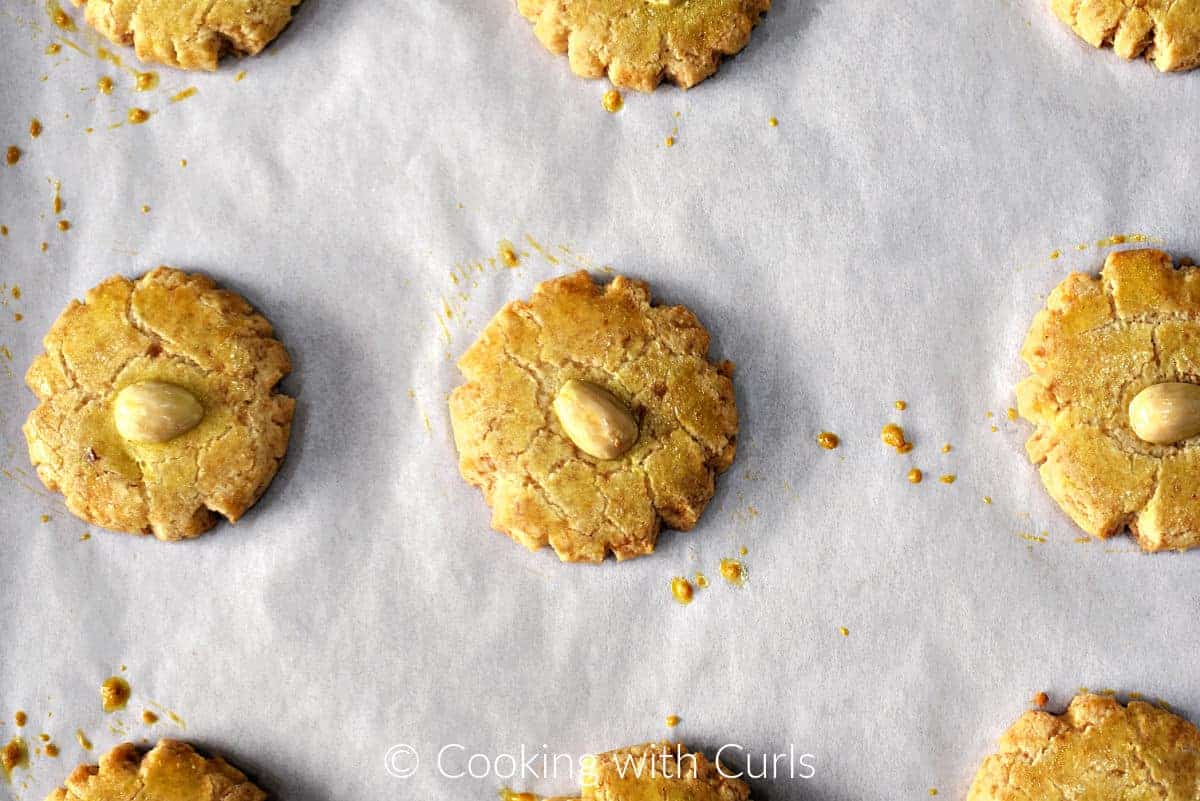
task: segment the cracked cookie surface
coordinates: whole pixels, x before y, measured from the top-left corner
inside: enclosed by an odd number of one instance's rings
[[[1147,386],[1164,382],[1200,383],[1200,269],[1174,269],[1169,255],[1157,250],[1145,249],[1110,253],[1099,278],[1079,273],[1071,274],[1048,297],[1045,308],[1035,318],[1021,352],[1032,373],[1016,387],[1019,414],[1037,426],[1025,447],[1047,490],[1069,516],[1089,534],[1107,539],[1128,527],[1146,552],[1200,547],[1200,436],[1171,445],[1152,445],[1139,439],[1130,427],[1127,410],[1132,399]]]
[[[570,65],[575,74],[591,78],[607,75],[615,86],[650,92],[664,79],[688,89],[715,73],[722,57],[735,54],[745,47],[759,18],[770,9],[770,0],[592,0],[516,0],[520,13],[534,24],[535,35],[553,54],[567,53]]]
[[[189,744],[164,738],[150,751],[143,753],[131,743],[120,744],[101,756],[98,765],[81,764],[68,776],[64,785],[50,794],[45,801],[215,801],[265,801],[267,794],[250,782],[244,774],[218,757],[206,758],[197,753]]]
[[[255,55],[279,35],[290,21],[293,7],[301,0],[73,0],[76,6],[84,6],[86,22],[115,44],[132,45],[139,60],[192,70],[215,70],[220,57],[226,53]]]
[[[609,550],[620,560],[652,553],[662,524],[686,531],[695,525],[714,491],[715,476],[729,467],[734,458],[738,423],[729,361],[716,366],[708,361],[709,335],[691,311],[681,307],[652,307],[646,284],[619,276],[605,287],[596,286],[585,271],[539,284],[530,300],[512,302],[499,311],[458,363],[466,382],[451,393],[449,405],[462,476],[480,489],[493,510],[492,526],[532,550],[549,544],[563,561],[601,562]],[[558,390],[570,379],[588,381],[611,392],[634,413],[640,433],[631,450],[615,460],[598,460],[577,449],[566,435],[550,405]]]
[[[999,751],[985,760],[974,779],[967,801],[1081,801],[1119,799],[1130,801],[1192,801],[1200,797],[1200,732],[1192,724],[1156,706],[1134,700],[1125,707],[1111,697],[1081,693],[1061,716],[1041,711],[1027,711],[1001,738]]]
[[[1052,9],[1059,19],[1072,28],[1078,36],[1097,48],[1109,45],[1124,59],[1133,59],[1143,55],[1163,72],[1187,70],[1200,66],[1200,0],[1051,0]]]
[[[160,266],[135,282],[121,276],[109,278],[88,292],[83,303],[72,301],[44,337],[45,352],[33,361],[25,380],[40,402],[24,424],[30,457],[43,483],[52,491],[62,491],[69,509],[83,520],[110,529],[174,540],[196,536],[213,527],[221,515],[234,522],[257,501],[272,480],[287,450],[294,400],[275,392],[275,386],[290,370],[289,356],[268,322],[237,294],[221,290],[208,278]],[[117,433],[112,406],[120,389],[142,381],[161,381],[187,389],[203,406],[203,418],[193,429],[165,443],[128,442]]]

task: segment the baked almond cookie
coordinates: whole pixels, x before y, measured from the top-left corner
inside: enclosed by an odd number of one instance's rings
[[[1200,732],[1191,723],[1148,703],[1132,702],[1125,708],[1113,698],[1089,694],[1078,695],[1061,716],[1035,710],[1024,713],[1001,739],[999,752],[985,759],[974,780],[966,801],[1117,801],[1192,801],[1200,797]]]
[[[702,754],[689,752],[684,744],[664,741],[625,748],[596,755],[584,763],[582,775],[582,801],[748,801],[750,788],[743,782],[726,773]]]
[[[244,774],[218,757],[206,758],[198,754],[189,744],[163,738],[153,749],[144,754],[130,743],[120,744],[101,756],[98,765],[80,764],[67,778],[64,785],[50,794],[46,801],[198,801],[263,801],[268,795],[250,782]]]
[[[1026,449],[1049,493],[1079,526],[1094,537],[1109,538],[1128,527],[1144,551],[1180,550],[1200,546],[1200,338],[1200,272],[1195,268],[1174,270],[1170,257],[1158,250],[1146,249],[1110,253],[1099,278],[1075,272],[1049,295],[1045,309],[1036,315],[1021,352],[1032,373],[1016,387],[1019,413],[1037,426]]]
[[[177,540],[196,536],[213,527],[222,515],[233,523],[265,492],[286,452],[295,401],[274,391],[277,384],[291,370],[289,356],[268,322],[238,295],[221,289],[205,277],[161,266],[135,281],[116,275],[87,292],[84,302],[72,301],[44,337],[45,353],[34,359],[25,380],[40,402],[24,425],[31,460],[46,487],[64,494],[69,510],[86,521],[113,530]]]
[[[1122,57],[1130,60],[1143,55],[1163,72],[1187,70],[1200,65],[1200,0],[1050,0],[1054,13],[1088,43],[1098,48],[1110,45]]]
[[[291,20],[292,10],[301,0],[73,0],[76,6],[84,6],[86,22],[115,44],[133,46],[139,59],[189,70],[214,70],[223,54],[255,55],[279,35]]]
[[[735,454],[738,423],[729,363],[708,362],[709,334],[686,307],[652,307],[647,284],[621,277],[601,288],[583,271],[539,284],[530,301],[514,301],[499,311],[457,364],[467,380],[449,396],[450,413],[463,478],[481,489],[492,510],[492,526],[532,550],[549,544],[564,562],[599,562],[610,551],[620,560],[652,553],[662,523],[684,531],[693,528],[713,494],[715,476],[730,467]]]
[[[535,35],[551,53],[567,53],[572,70],[579,76],[591,78],[607,75],[615,86],[650,92],[664,79],[688,89],[715,73],[723,56],[733,55],[745,47],[759,18],[770,9],[771,0],[516,0],[520,13],[534,24]]]

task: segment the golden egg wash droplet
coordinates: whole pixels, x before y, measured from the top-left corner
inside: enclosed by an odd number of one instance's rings
[[[843,626],[838,629],[839,633],[844,637],[848,637],[850,633],[849,629]]]
[[[45,55],[54,55],[58,54],[61,50],[61,44],[54,42],[47,45],[44,51]]]
[[[520,258],[512,242],[508,240],[501,240],[498,244],[498,253],[501,261],[507,268],[517,268],[520,264]]]
[[[680,716],[673,714],[667,715],[666,722],[667,727],[674,728],[678,726],[681,721]]]
[[[840,443],[840,439],[835,433],[824,431],[817,435],[816,441],[821,448],[828,450],[836,449]]]
[[[942,446],[941,451],[943,454],[947,454],[952,451],[952,447],[950,443],[946,443]]]
[[[97,81],[97,88],[100,93],[107,95],[111,94],[114,86],[114,82],[112,78],[108,76],[102,76]]]
[[[940,477],[940,482],[947,485],[952,484],[956,481],[956,476],[953,474],[945,474]]]
[[[14,145],[7,147],[5,159],[6,164],[11,167],[17,164],[21,158],[22,152],[17,146]]]
[[[194,96],[198,93],[198,89],[193,86],[185,89],[172,96],[169,100],[173,103],[181,102],[189,98]]]
[[[1006,411],[1006,416],[1010,421],[1014,421],[1018,419],[1018,413],[1017,409],[1013,408],[1008,408]]]
[[[155,89],[159,84],[159,75],[155,72],[136,72],[135,85],[136,91],[141,92],[149,91]]]
[[[923,472],[916,468],[912,468],[907,474],[908,481],[913,484],[919,484],[923,479]]]
[[[47,5],[47,10],[51,20],[59,28],[66,31],[75,31],[76,27],[73,18],[65,12],[59,4],[51,0]]]
[[[143,214],[147,214],[151,211],[151,207],[148,205],[142,205],[141,207],[141,211]]]
[[[39,119],[34,118],[30,120],[29,129],[30,138],[38,138],[41,134],[43,130],[43,126]]]
[[[24,727],[27,722],[27,714],[22,710],[17,710],[14,715],[14,722],[17,727]]]
[[[778,118],[771,116],[768,121],[768,125],[773,128],[778,127],[779,123]]]
[[[181,168],[186,168],[188,165],[188,160],[186,159],[182,159],[181,158],[180,163]]]
[[[236,74],[235,78],[235,82],[241,82],[246,78],[247,74],[246,70],[241,70]]]
[[[134,125],[145,123],[151,116],[150,112],[140,108],[132,108],[128,111],[127,118],[129,123]]]
[[[706,589],[709,585],[709,581],[703,573],[695,573],[694,579],[696,587],[700,589]]]
[[[673,136],[669,136],[665,139],[664,143],[667,148],[670,148],[674,146],[676,142],[675,138]]]
[[[23,739],[19,737],[14,737],[0,751],[0,766],[6,778],[11,781],[13,771],[19,767],[28,767],[29,755],[26,745]]]
[[[602,104],[605,110],[611,113],[618,113],[623,107],[624,102],[621,92],[614,88],[606,91],[602,97]]]
[[[677,602],[682,605],[686,605],[692,602],[694,595],[694,591],[692,585],[686,578],[681,577],[677,577],[672,579],[670,586],[672,594]]]
[[[57,222],[57,227],[60,232],[64,232],[68,231],[71,227],[69,220],[64,219]]]
[[[45,524],[49,522],[51,518],[48,514],[44,514],[40,516],[40,519],[41,523]]]
[[[40,243],[40,251],[44,253],[48,251],[48,243],[44,241]]]
[[[897,400],[894,404],[894,408],[899,411],[903,411],[907,409],[908,405],[906,401],[902,400]]]
[[[142,720],[145,725],[153,725],[158,722],[159,718],[157,714],[146,708],[142,713]]]
[[[904,431],[901,427],[893,423],[889,423],[882,428],[881,433],[881,440],[887,445],[895,449],[897,453],[904,454],[909,452],[913,449],[913,445],[906,440]]]
[[[82,729],[77,729],[75,733],[75,737],[81,748],[82,748],[86,751],[91,751],[93,747],[92,743],[85,734]]]
[[[114,676],[104,681],[101,686],[101,696],[104,712],[111,713],[123,709],[132,695],[130,685],[122,678]]]
[[[47,757],[53,758],[57,758],[60,752],[59,747],[55,743],[51,742],[46,744],[44,752]]]
[[[744,567],[738,560],[725,558],[720,561],[720,572],[725,581],[732,585],[739,586],[743,584],[745,579],[745,572]]]
[[[7,237],[9,232],[7,226],[3,225],[0,225],[0,236]]]

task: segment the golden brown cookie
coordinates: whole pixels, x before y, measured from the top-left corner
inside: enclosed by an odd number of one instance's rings
[[[517,0],[519,12],[533,23],[536,37],[553,53],[567,53],[572,70],[579,76],[592,78],[607,75],[614,85],[642,91],[652,91],[664,78],[688,89],[716,72],[722,57],[733,55],[745,47],[759,18],[770,9],[771,0]]]
[[[47,801],[262,801],[268,795],[250,782],[244,774],[218,757],[204,759],[188,744],[164,738],[152,749],[144,754],[129,742],[118,745],[100,757],[98,765],[80,764],[66,779],[65,784],[47,796]]]
[[[1050,0],[1054,13],[1075,31],[1078,36],[1097,48],[1110,44],[1122,58],[1131,59],[1143,55],[1163,72],[1187,70],[1200,65],[1200,0]]]
[[[619,276],[605,287],[596,286],[584,271],[539,284],[531,300],[508,303],[457,363],[467,381],[450,395],[450,412],[463,478],[481,489],[493,512],[491,525],[532,550],[550,544],[562,561],[602,561],[609,550],[620,560],[652,552],[662,523],[684,531],[693,528],[713,494],[715,476],[729,467],[735,455],[738,422],[729,362],[718,365],[708,362],[709,334],[686,307],[652,307],[646,284]],[[599,458],[584,451],[564,430],[562,399],[581,381],[607,397],[593,405],[586,396],[575,409],[580,425],[594,424],[601,440],[612,434],[616,445],[629,449],[615,458]],[[606,411],[612,403],[633,419],[634,437],[588,415]]]
[[[1073,700],[1064,714],[1057,716],[1041,711],[1027,711],[1001,738],[999,752],[985,759],[975,778],[966,801],[1194,801],[1200,797],[1200,732],[1191,723],[1150,704],[1135,701],[1124,707],[1113,698],[1083,693]]]
[[[293,7],[301,0],[73,0],[76,6],[85,6],[85,20],[114,44],[133,45],[139,60],[192,70],[215,70],[220,57],[227,53],[255,55],[277,37],[290,21]]]
[[[748,801],[749,789],[745,783],[722,770],[702,754],[689,752],[685,744],[663,742],[628,747],[596,755],[585,762],[582,778],[582,801]]]
[[[1079,273],[1070,275],[1047,297],[1046,308],[1035,317],[1021,353],[1033,373],[1016,387],[1020,414],[1037,426],[1026,447],[1049,493],[1078,525],[1091,535],[1108,538],[1128,527],[1146,552],[1200,547],[1200,436],[1168,444],[1154,444],[1141,438],[1130,423],[1130,404],[1150,386],[1200,383],[1200,271],[1194,268],[1175,270],[1168,255],[1155,249],[1110,253],[1099,278]]]
[[[40,402],[24,425],[31,460],[47,488],[64,493],[69,510],[88,522],[111,529],[172,540],[194,537],[213,527],[221,516],[235,522],[264,493],[286,452],[295,401],[275,392],[276,385],[290,370],[289,356],[266,320],[238,295],[220,289],[206,277],[160,266],[135,282],[117,275],[89,291],[83,303],[72,301],[44,337],[45,352],[32,363],[25,380]],[[158,395],[164,385],[172,394]]]

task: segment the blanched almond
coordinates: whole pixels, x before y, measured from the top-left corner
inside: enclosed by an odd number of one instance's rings
[[[638,426],[633,416],[621,401],[608,391],[590,382],[572,379],[562,386],[554,399],[553,408],[568,437],[579,449],[595,458],[609,460],[618,458],[630,450],[638,439]]]
[[[133,442],[159,443],[168,441],[185,433],[195,427],[203,419],[204,411],[199,401],[188,390],[173,384],[157,381],[145,381],[125,386],[116,397],[113,411],[116,428],[122,437]]]

